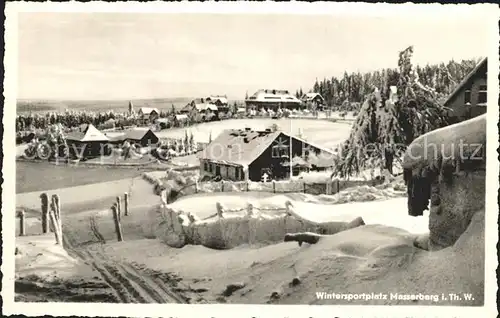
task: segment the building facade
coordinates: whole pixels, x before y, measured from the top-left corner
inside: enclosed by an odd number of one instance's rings
[[[138,112],[138,114],[143,121],[146,122],[153,122],[158,118],[159,118],[160,113],[158,109],[156,108],[145,107],[141,107]]]
[[[306,93],[301,99],[304,104],[314,110],[322,110],[325,106],[325,101],[323,97],[318,93]]]
[[[227,113],[229,110],[229,105],[228,101],[227,96],[223,95],[211,95],[205,99],[206,102],[213,105],[217,106],[219,112],[223,113]]]
[[[290,172],[297,176],[302,170],[315,169],[320,169],[333,166],[333,152],[307,142],[297,137],[291,136],[283,132],[268,129],[264,131],[257,131],[249,129],[243,130],[225,130],[199,154],[201,176],[216,177],[236,181],[248,180],[253,181],[261,181],[265,174],[269,180],[281,180],[290,178]],[[290,156],[292,159],[292,168],[290,168]]]
[[[259,90],[245,100],[246,108],[248,110],[252,110],[271,109],[275,111],[280,108],[295,109],[300,109],[304,107],[303,102],[291,94],[287,90],[263,89]]]
[[[449,115],[454,122],[460,122],[480,115],[486,113],[487,99],[487,59],[485,58],[478,63],[478,64],[455,89],[448,97],[443,106],[450,108]]]
[[[101,156],[108,155],[112,149],[109,147],[110,139],[106,136],[94,126],[88,123],[85,127],[81,127],[79,132],[72,132],[67,134],[66,140],[69,150],[69,157],[82,160],[94,158]]]

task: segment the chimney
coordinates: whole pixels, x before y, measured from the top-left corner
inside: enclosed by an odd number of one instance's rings
[[[251,131],[251,128],[247,127],[246,126],[245,131]]]

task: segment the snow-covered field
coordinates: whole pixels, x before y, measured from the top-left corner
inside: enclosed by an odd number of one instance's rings
[[[73,213],[96,209],[105,209],[110,207],[117,196],[123,196],[124,192],[130,193],[130,198],[131,202],[139,201],[143,204],[153,204],[158,198],[154,193],[150,184],[140,177],[130,178],[107,182],[98,183],[46,191],[38,191],[16,194],[16,207],[20,207],[31,210],[40,210],[40,194],[46,192],[49,196],[56,194],[60,197],[63,217],[68,213]]]
[[[416,235],[428,232],[428,213],[418,218],[408,216],[406,209],[407,203],[406,198],[402,197],[368,202],[358,202],[339,204],[335,204],[334,196],[316,196],[300,194],[275,195],[271,193],[249,192],[242,193],[208,193],[182,198],[168,206],[174,209],[192,213],[201,219],[206,218],[216,213],[216,202],[220,203],[229,210],[244,208],[248,202],[258,209],[264,209],[277,208],[285,208],[285,201],[291,201],[297,213],[307,219],[317,222],[340,221],[350,222],[357,217],[362,217],[366,224],[379,224],[401,228]],[[239,215],[243,215],[244,211],[240,213],[228,213],[227,217]]]
[[[172,248],[153,235],[146,225],[151,212],[160,202],[149,183],[137,178],[48,191],[49,195],[57,193],[60,197],[64,236],[67,242],[67,251],[54,247],[52,234],[39,235],[40,223],[40,191],[18,194],[15,206],[27,208],[27,236],[15,240],[21,254],[16,256],[16,278],[26,286],[36,286],[39,298],[67,300],[64,290],[79,291],[75,297],[88,301],[155,302],[228,303],[353,304],[343,300],[321,300],[316,297],[316,291],[351,293],[455,293],[459,291],[476,295],[473,305],[481,305],[484,279],[484,223],[480,212],[467,231],[454,246],[438,252],[427,252],[414,247],[413,242],[417,236],[428,232],[428,213],[420,217],[408,217],[405,190],[399,185],[388,187],[353,187],[332,196],[315,196],[301,193],[281,194],[258,192],[205,193],[181,198],[170,205],[173,209],[189,212],[200,218],[209,217],[216,212],[216,201],[228,209],[240,209],[250,202],[256,209],[285,207],[285,201],[291,201],[297,214],[312,221],[349,221],[361,216],[367,225],[323,237],[314,245],[286,242],[264,245],[241,245],[229,250],[216,250],[197,245],[188,245],[182,248]],[[347,138],[350,124],[313,120],[279,119],[244,119],[202,124],[191,128],[195,138],[208,141],[209,133],[214,139],[222,129],[250,127],[263,130],[276,122],[282,130],[297,133],[299,126],[309,140],[330,148]],[[117,241],[109,207],[122,192],[131,192],[130,215],[121,218],[124,242]],[[361,304],[386,304],[413,305],[428,304],[465,305],[451,302],[371,300]],[[184,137],[185,129],[174,129],[159,133],[163,137]],[[89,223],[96,221],[98,231],[105,240],[98,243]],[[109,283],[88,291],[82,285],[98,286],[98,277],[106,277]],[[241,288],[232,294],[223,295],[228,284],[239,284]],[[30,300],[36,296],[23,293],[21,299]],[[65,284],[71,278],[72,285]],[[322,178],[318,175],[309,178]]]
[[[63,231],[74,245],[69,256],[62,251],[55,251],[38,241],[44,236],[30,236],[16,239],[16,246],[20,247],[21,254],[16,259],[18,279],[22,281],[50,262],[56,262],[66,272],[86,280],[89,271],[97,277],[96,267],[113,279],[113,288],[96,296],[88,291],[81,291],[88,297],[111,299],[112,291],[122,291],[121,301],[152,302],[172,302],[180,295],[188,295],[191,303],[216,302],[243,303],[342,303],[341,301],[317,300],[315,291],[326,290],[346,293],[365,292],[448,293],[458,290],[478,295],[474,304],[482,300],[481,281],[481,253],[484,243],[481,220],[474,222],[470,231],[454,246],[438,252],[431,253],[416,249],[412,244],[417,234],[427,233],[428,215],[413,218],[407,215],[406,198],[395,190],[356,187],[348,190],[349,194],[333,196],[315,196],[304,194],[276,194],[259,192],[202,194],[179,199],[170,206],[202,216],[208,216],[215,212],[215,202],[221,202],[226,208],[239,208],[250,202],[256,207],[282,207],[287,199],[293,203],[295,211],[303,217],[315,221],[349,221],[361,215],[367,225],[324,237],[318,244],[298,246],[293,241],[261,246],[239,246],[230,250],[215,250],[200,246],[189,245],[179,249],[168,247],[160,240],[149,235],[143,224],[153,206],[159,203],[159,197],[137,191],[128,217],[121,218],[125,241],[116,242],[112,219],[108,209],[77,212],[63,217]],[[106,240],[105,244],[78,246],[92,238],[88,219],[93,216],[98,221],[99,229]],[[84,208],[82,199],[78,197],[76,189],[64,189],[62,200],[67,209]],[[337,204],[343,198],[357,199],[361,193],[376,195],[375,201]],[[232,295],[221,296],[227,285],[239,283],[244,287]],[[106,185],[96,185],[93,193],[98,198]],[[39,219],[30,217],[30,227],[39,227]],[[70,270],[74,263],[75,251],[84,257]],[[30,259],[41,253],[47,260],[34,261]],[[35,202],[35,193],[20,199]],[[456,280],[450,271],[458,272],[464,279]],[[50,283],[37,281],[38,286],[51,287]],[[93,268],[84,267],[84,262],[98,264]],[[290,284],[295,277],[301,282],[297,285]],[[391,304],[406,304],[406,301],[391,301]],[[383,304],[385,301],[370,301],[371,304]],[[421,301],[417,304],[431,304],[433,301]],[[169,288],[174,288],[174,299]]]
[[[304,137],[309,141],[313,142],[325,147],[332,148],[336,147],[348,137],[352,125],[348,122],[336,123],[324,120],[300,119],[283,118],[279,119],[263,118],[257,119],[235,119],[220,121],[204,123],[195,126],[183,128],[177,128],[160,131],[155,133],[161,138],[184,138],[186,130],[190,131],[197,142],[208,142],[210,134],[213,141],[224,129],[242,129],[249,127],[255,130],[263,130],[270,127],[274,124],[278,125],[279,129],[285,132],[297,135],[301,129]]]

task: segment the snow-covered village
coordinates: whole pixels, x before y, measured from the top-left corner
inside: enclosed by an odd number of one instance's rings
[[[16,137],[15,252],[15,302],[111,303],[252,304],[482,306],[485,300],[485,234],[487,73],[488,60],[478,21],[472,19],[383,21],[367,18],[361,30],[352,20],[309,16],[255,17],[229,14],[225,16],[179,14],[167,19],[154,15],[24,13],[19,15],[19,84],[15,124]],[[437,45],[431,34],[443,42]],[[347,37],[339,30],[348,28]]]

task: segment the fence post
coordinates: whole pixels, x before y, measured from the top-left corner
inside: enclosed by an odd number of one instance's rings
[[[247,216],[249,216],[249,217],[253,215],[253,205],[251,203],[247,203]]]
[[[336,193],[340,192],[340,180],[338,179],[336,179],[337,186],[336,189],[337,192]]]
[[[24,210],[20,210],[18,213],[18,214],[20,221],[19,225],[20,231],[19,235],[22,236],[26,235],[25,234],[25,212]]]
[[[56,206],[53,201],[51,205],[51,209],[49,210],[49,214],[51,223],[51,227],[53,231],[55,236],[56,244],[61,245],[61,241],[62,239],[60,235],[61,234],[59,222],[56,216]]]
[[[117,196],[116,199],[116,203],[117,211],[119,219],[120,221],[121,219],[121,200],[120,196]]]
[[[331,195],[332,193],[332,181],[327,181],[326,184],[326,195]]]
[[[221,180],[221,192],[224,192],[224,180]]]
[[[198,181],[196,180],[194,184],[195,192],[196,193],[198,193]]]
[[[124,215],[127,216],[129,215],[129,196],[128,192],[125,192],[124,195]]]
[[[62,244],[62,225],[60,209],[60,202],[59,197],[57,194],[53,194],[55,195],[52,195],[52,209],[54,217],[54,224],[53,222],[54,233],[56,233],[56,240],[57,244]]]
[[[40,196],[41,201],[42,221],[42,233],[44,234],[48,233],[49,229],[49,222],[48,203],[48,196],[46,193],[42,193]]]
[[[55,211],[55,215],[58,222],[60,225],[61,220],[60,209],[60,203],[59,196],[56,194],[55,193],[52,197],[52,199],[54,203]]]
[[[119,217],[118,210],[116,205],[113,205],[111,208],[113,214],[113,218],[115,227],[115,231],[117,235],[117,239],[119,242],[123,241],[122,230]]]
[[[165,190],[163,190],[160,195],[161,200],[162,204],[166,205],[168,204],[168,200],[167,191]]]
[[[276,193],[276,184],[275,180],[272,180],[273,188],[273,193]]]
[[[306,183],[304,180],[303,185],[303,193],[306,193]]]
[[[220,218],[224,217],[223,216],[223,208],[220,202],[216,202],[217,216]]]

